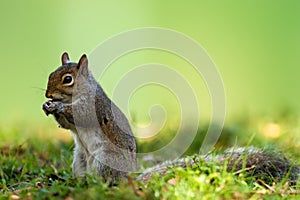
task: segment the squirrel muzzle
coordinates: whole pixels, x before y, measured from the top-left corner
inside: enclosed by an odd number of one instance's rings
[[[45,93],[46,98],[54,99],[53,98],[53,94],[52,94],[47,91],[46,90],[46,95]]]

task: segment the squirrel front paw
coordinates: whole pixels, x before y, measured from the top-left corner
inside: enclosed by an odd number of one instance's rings
[[[56,113],[59,108],[61,103],[59,102],[55,102],[51,100],[50,100],[46,102],[42,105],[43,112],[44,111],[47,116],[50,114],[52,114]]]

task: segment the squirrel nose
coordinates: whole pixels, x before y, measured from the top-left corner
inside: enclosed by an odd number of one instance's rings
[[[47,91],[45,95],[48,99],[49,98],[53,99],[53,95],[51,94]]]

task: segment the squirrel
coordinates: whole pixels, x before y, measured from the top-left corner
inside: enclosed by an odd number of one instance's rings
[[[107,181],[113,184],[126,177],[128,171],[134,171],[136,167],[136,142],[127,119],[120,109],[111,101],[93,76],[88,67],[88,60],[86,54],[82,55],[78,63],[70,62],[69,55],[65,52],[62,56],[62,65],[50,74],[45,96],[50,99],[41,106],[46,115],[52,114],[60,127],[70,130],[73,134],[75,143],[73,163],[72,164],[72,173],[74,177],[81,177],[87,174],[95,174],[101,176]]]
[[[95,173],[107,180],[117,183],[120,179],[125,178],[130,171],[135,171],[136,167],[136,142],[128,121],[126,117],[118,107],[109,99],[88,68],[88,60],[85,54],[82,55],[78,63],[70,62],[67,52],[62,54],[62,65],[50,74],[47,88],[45,96],[50,99],[41,106],[46,115],[52,114],[62,128],[69,129],[73,133],[75,142],[74,157],[72,165],[72,170],[73,176],[78,177]],[[238,172],[244,169],[251,174],[262,179],[282,180],[283,178],[288,177],[291,183],[295,183],[299,177],[300,171],[300,167],[295,164],[284,156],[271,151],[263,150],[253,147],[240,147],[227,149],[223,154],[215,156],[209,155],[203,156],[197,155],[195,159],[188,159],[182,158],[172,161],[167,161],[146,170],[135,179],[147,183],[156,174],[163,175],[167,173],[168,169],[178,167],[186,168],[198,163],[201,159],[205,162],[215,161],[218,165],[227,162],[227,170]]]

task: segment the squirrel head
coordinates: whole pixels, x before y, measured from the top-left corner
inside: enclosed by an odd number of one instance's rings
[[[70,62],[70,60],[68,54],[66,52],[62,54],[62,66],[61,66],[49,75],[48,83],[47,88],[45,95],[46,97],[51,99],[54,101],[60,101],[64,103],[71,103],[74,91],[74,87],[76,84],[79,85],[78,82],[82,82],[82,80],[87,80],[89,76],[88,63],[87,57],[84,53],[81,57],[78,63]]]

